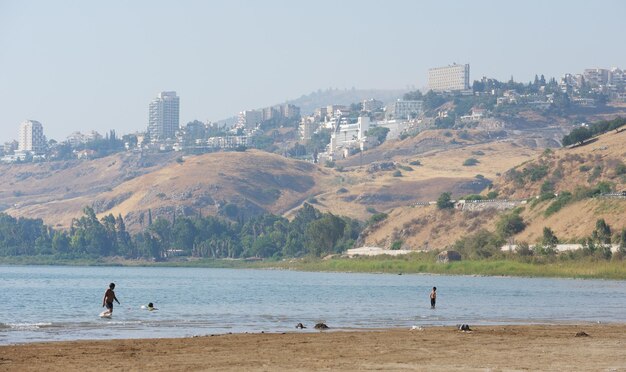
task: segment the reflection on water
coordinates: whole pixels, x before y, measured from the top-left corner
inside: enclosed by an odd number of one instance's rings
[[[115,338],[181,337],[232,332],[274,332],[295,331],[295,325],[300,322],[309,326],[305,331],[313,332],[313,323],[324,322],[334,329],[352,329],[467,324],[509,324],[575,322],[626,322],[626,284],[622,281],[423,275],[315,273],[269,270],[249,270],[178,268],[0,266],[0,344],[55,340]],[[103,295],[110,282],[116,282],[116,293],[122,305],[116,305],[112,319],[99,318]],[[428,294],[433,285],[438,287],[437,309],[431,311]],[[153,312],[141,308],[152,301],[159,310]]]

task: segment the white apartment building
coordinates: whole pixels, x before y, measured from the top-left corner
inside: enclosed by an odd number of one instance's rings
[[[365,143],[366,133],[369,129],[370,125],[370,119],[367,117],[359,117],[357,123],[349,124],[341,124],[336,127],[331,136],[329,147],[329,154],[332,159],[338,154],[342,152],[342,150],[352,148],[359,148],[362,150]]]
[[[226,136],[224,137],[211,137],[206,140],[208,147],[215,149],[215,148],[230,149],[235,148],[241,146],[248,146],[248,136]]]
[[[148,132],[153,142],[160,141],[167,139],[174,139],[177,131],[179,128],[179,111],[180,103],[179,98],[173,90],[168,92],[161,92],[149,105],[149,109]]]
[[[342,105],[328,105],[326,111],[328,116],[330,117],[343,115],[349,113],[350,113],[350,109],[348,106]]]
[[[372,99],[363,100],[362,103],[362,110],[368,112],[370,112],[378,110],[384,107],[384,103],[381,101],[371,98]]]
[[[253,129],[264,120],[263,111],[251,110],[246,110],[239,113],[238,126],[248,129]]]
[[[599,86],[605,86],[609,81],[610,71],[607,69],[597,68],[592,69],[585,69],[583,75],[587,83],[589,83],[592,87]]]
[[[46,139],[43,133],[43,127],[40,122],[32,120],[26,120],[20,124],[18,142],[18,151],[23,152],[31,152],[37,154],[44,153],[46,146]]]
[[[279,111],[274,107],[268,107],[263,109],[262,110],[262,117],[263,121],[270,120],[274,118],[279,116]]]
[[[299,107],[292,104],[285,104],[280,106],[280,110],[282,117],[290,119],[293,118],[300,116],[300,109]]]
[[[326,107],[315,108],[314,114],[316,118],[322,119],[326,117],[328,112]]]
[[[470,89],[470,68],[469,64],[460,65],[455,63],[455,64],[443,67],[432,68],[428,70],[428,84],[430,90],[437,91],[461,91]]]
[[[300,116],[300,108],[292,104],[285,104],[272,107],[267,107],[262,109],[262,121],[270,120],[274,118],[282,118],[291,119]]]
[[[386,107],[385,116],[388,120],[409,120],[417,117],[423,113],[423,101],[419,100],[397,100]]]
[[[96,131],[93,130],[84,134],[78,131],[71,134],[65,140],[73,147],[77,147],[78,145],[87,143],[95,140],[102,139],[102,135],[101,135]]]
[[[307,117],[303,117],[301,120],[299,129],[301,138],[303,141],[307,142],[311,140],[313,135],[319,126],[319,122],[315,118],[314,116],[309,116]]]

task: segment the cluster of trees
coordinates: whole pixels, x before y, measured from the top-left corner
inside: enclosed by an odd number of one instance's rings
[[[458,251],[465,257],[471,259],[483,259],[493,257],[504,257],[508,254],[501,251],[501,247],[508,242],[514,242],[510,239],[516,234],[524,230],[526,225],[518,210],[500,216],[494,232],[485,229],[481,229],[456,241],[452,248]],[[587,257],[593,257],[597,259],[623,259],[626,255],[626,229],[622,229],[619,233],[614,233],[604,219],[598,219],[591,235],[578,241],[582,245],[582,249],[566,252],[560,255],[561,259],[577,259]],[[544,226],[542,235],[531,248],[527,241],[517,242],[516,252],[519,257],[555,257],[557,252],[555,248],[561,242],[552,229]],[[617,253],[612,253],[611,244],[619,244]]]
[[[592,137],[612,130],[616,130],[626,124],[626,118],[619,117],[612,120],[607,120],[601,121],[585,126],[581,126],[574,129],[562,139],[563,146],[567,146],[575,144],[581,144]]]
[[[366,134],[368,136],[374,137],[377,139],[378,143],[383,143],[386,139],[387,135],[390,131],[389,128],[383,127],[374,127],[370,129],[369,129]]]
[[[29,255],[45,255],[50,254],[74,257],[122,256],[128,258],[151,258],[159,260],[172,255],[178,255],[213,258],[244,258],[249,257],[274,258],[310,255],[317,257],[342,252],[353,245],[363,227],[359,221],[322,212],[305,203],[292,221],[279,216],[268,214],[251,219],[246,222],[233,222],[217,217],[178,217],[172,220],[158,218],[153,222],[149,213],[148,225],[142,232],[132,235],[127,231],[122,217],[110,215],[98,219],[91,207],[85,207],[83,217],[74,220],[69,231],[57,231],[43,224],[41,219],[15,218],[0,212],[0,256]]]
[[[626,255],[626,229],[622,229],[620,233],[613,233],[611,228],[603,218],[596,221],[595,227],[590,236],[583,238],[580,242],[582,245],[582,249],[578,251],[572,251],[567,254],[570,258],[576,258],[579,256],[585,257],[592,256],[600,259],[604,259],[608,260],[614,257],[618,259],[623,259]],[[522,243],[518,248],[518,253],[525,256],[542,255],[556,255],[555,247],[560,242],[558,238],[549,227],[544,227],[542,239],[538,243],[533,250],[528,248],[528,244]],[[617,252],[615,256],[611,249],[613,243],[619,244]]]
[[[494,232],[485,229],[481,229],[456,241],[452,248],[468,259],[482,259],[492,257],[504,257],[501,247],[507,242],[513,243],[513,237],[521,232],[526,228],[527,224],[521,215],[522,209],[518,208],[507,213],[501,214],[496,223]],[[610,243],[620,243],[619,259],[626,256],[626,229],[622,229],[620,234],[612,234],[610,226],[601,218],[596,224],[596,228],[590,236],[578,242],[583,245],[583,249],[576,253],[569,253],[569,258],[577,258],[581,256],[597,256],[601,258],[610,259],[612,256]],[[549,227],[544,227],[542,236],[532,250],[527,242],[518,242],[517,247],[517,253],[521,256],[531,256],[535,255],[546,256],[556,254],[555,247],[560,241]],[[553,190],[546,186],[546,194],[556,199],[546,210],[545,215],[547,216],[557,211],[572,198],[580,198],[587,197],[606,185],[603,184],[593,189],[577,189],[575,193],[563,192],[558,197],[554,196]],[[452,209],[454,206],[450,192],[443,192],[437,200],[438,209]],[[470,200],[479,200],[484,198],[479,195],[468,195],[463,199]],[[489,197],[496,197],[497,193],[493,191]]]
[[[546,94],[562,92],[555,78],[546,79],[543,73],[540,77],[536,75],[533,81],[526,84],[519,82],[515,82],[512,76],[507,82],[501,82],[496,79],[490,78],[486,78],[479,81],[475,80],[472,85],[472,88],[475,93],[489,93],[494,90],[499,91],[512,90],[521,95],[528,94],[536,94],[542,91]]]
[[[4,213],[0,213],[0,254],[5,255],[27,255],[38,254],[50,247],[52,231],[45,225],[41,219],[16,218]]]

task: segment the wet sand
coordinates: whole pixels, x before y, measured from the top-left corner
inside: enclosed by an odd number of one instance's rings
[[[266,371],[295,370],[411,370],[434,371],[535,370],[558,371],[626,371],[626,324],[591,324],[585,325],[475,326],[471,332],[461,332],[452,327],[428,327],[422,330],[397,329],[368,331],[324,331],[309,333],[295,331],[283,334],[233,334],[171,339],[153,339],[55,342],[0,346],[0,371],[42,371],[135,370],[170,371],[223,370],[238,371],[262,370]],[[584,338],[575,335],[582,331],[590,336]]]

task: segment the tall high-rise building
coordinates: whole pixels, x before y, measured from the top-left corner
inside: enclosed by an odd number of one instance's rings
[[[443,67],[432,68],[428,70],[428,84],[430,90],[437,91],[460,91],[469,89],[470,68],[469,64],[460,65],[455,63],[455,64]]]
[[[245,110],[239,113],[238,124],[240,126],[247,129],[253,129],[259,124],[263,121],[263,111],[255,110]]]
[[[46,140],[43,131],[43,127],[40,122],[32,120],[27,120],[21,123],[19,131],[19,140],[18,151],[29,151],[38,154],[45,152]]]
[[[174,139],[176,132],[179,128],[179,98],[173,90],[169,92],[161,92],[149,105],[149,113],[148,132],[152,141],[155,141],[169,139]]]

